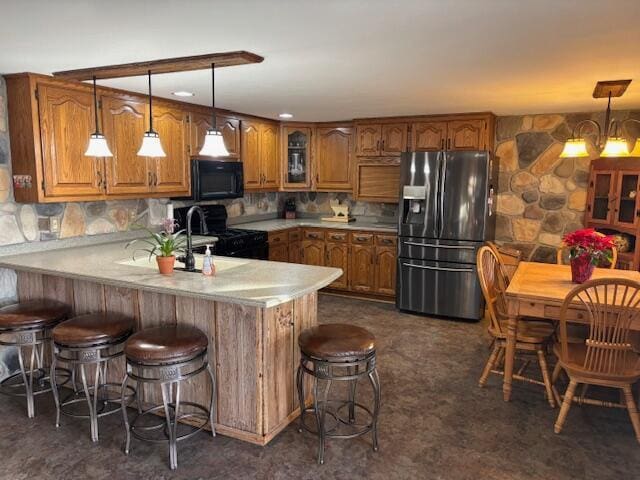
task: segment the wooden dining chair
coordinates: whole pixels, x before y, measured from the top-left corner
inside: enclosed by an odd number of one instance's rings
[[[477,256],[477,267],[480,284],[487,306],[490,321],[488,330],[494,340],[493,348],[479,380],[480,388],[485,385],[490,373],[504,375],[503,371],[498,369],[506,349],[507,325],[508,320],[506,309],[505,293],[507,285],[504,273],[501,268],[499,258],[490,246],[485,245],[479,249]],[[516,343],[516,353],[536,354],[542,376],[543,381],[524,376],[524,372],[529,363],[528,361],[513,375],[514,379],[540,385],[545,387],[547,399],[551,407],[556,407],[551,385],[551,379],[546,358],[547,347],[553,342],[554,326],[546,322],[523,319],[519,319]]]
[[[568,247],[557,247],[556,260],[558,265],[563,265],[567,264],[569,256]],[[617,261],[618,255],[618,250],[616,247],[612,247],[612,260],[605,265],[603,263],[603,268],[607,268],[612,269],[616,268]]]
[[[558,368],[562,368],[568,375],[569,382],[554,429],[555,433],[560,433],[572,403],[586,404],[627,409],[638,441],[640,443],[640,418],[631,388],[640,378],[640,354],[634,351],[631,341],[631,324],[640,321],[640,283],[624,279],[600,279],[589,281],[575,288],[567,296],[560,311],[559,342],[553,347],[558,359]],[[575,314],[572,308],[578,303],[587,314],[589,325],[588,337],[581,344],[568,341],[567,325]],[[623,392],[623,401],[619,402],[604,401],[593,398],[587,398],[584,393],[580,396],[574,395],[578,384],[615,388]]]

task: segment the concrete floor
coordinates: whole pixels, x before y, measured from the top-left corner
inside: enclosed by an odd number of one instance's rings
[[[0,395],[0,479],[162,479],[166,478],[353,479],[363,478],[376,479],[637,479],[640,471],[640,447],[635,439],[626,411],[574,405],[561,436],[552,433],[557,410],[551,410],[539,388],[517,383],[511,403],[503,403],[500,379],[494,375],[484,389],[477,388],[477,380],[488,354],[488,341],[483,325],[437,320],[400,313],[391,305],[321,295],[319,317],[323,322],[350,322],[369,328],[378,338],[379,369],[383,399],[380,421],[380,452],[373,453],[369,437],[349,441],[337,440],[328,443],[325,466],[315,464],[316,442],[310,434],[299,434],[293,424],[264,448],[220,436],[214,439],[203,433],[179,445],[177,472],[169,471],[166,447],[133,441],[131,454],[127,457],[121,451],[123,433],[119,415],[101,420],[99,444],[90,444],[88,423],[64,417],[59,430],[55,430],[52,403],[46,396],[37,401],[37,418],[28,421],[21,401]]]

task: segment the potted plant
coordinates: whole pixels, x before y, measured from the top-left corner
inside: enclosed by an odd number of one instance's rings
[[[588,280],[592,276],[594,268],[599,265],[604,261],[612,262],[612,250],[614,243],[612,237],[604,235],[592,229],[581,229],[565,235],[563,239],[563,244],[569,248],[569,254],[573,283],[583,283]]]
[[[143,251],[149,254],[149,261],[155,255],[159,270],[161,274],[168,275],[172,274],[174,270],[175,258],[175,252],[181,252],[186,238],[184,234],[184,230],[174,232],[176,225],[174,219],[166,219],[163,223],[163,227],[161,231],[157,232],[152,231],[145,227],[141,227],[149,233],[149,237],[147,238],[133,240],[126,245],[126,249],[135,244],[142,243],[147,245],[132,252],[134,260],[136,252]]]

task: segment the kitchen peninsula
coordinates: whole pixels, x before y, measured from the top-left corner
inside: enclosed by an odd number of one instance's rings
[[[137,329],[164,324],[185,323],[197,326],[209,336],[209,362],[214,366],[218,382],[216,428],[219,433],[260,445],[266,444],[298,415],[294,376],[299,356],[296,339],[300,331],[317,323],[317,292],[342,274],[341,269],[236,258],[215,257],[217,276],[206,277],[198,273],[177,271],[171,276],[158,275],[156,264],[143,257],[133,260],[123,241],[76,248],[68,248],[0,257],[0,267],[16,270],[18,277],[18,295],[20,300],[39,298],[57,299],[73,306],[75,315],[99,311],[127,314],[135,318]],[[197,377],[186,384],[189,395],[196,402],[206,403],[210,391],[207,382],[199,383]],[[109,381],[120,382],[123,373],[124,361],[120,357],[109,370]],[[141,392],[144,402],[158,402],[151,390]]]

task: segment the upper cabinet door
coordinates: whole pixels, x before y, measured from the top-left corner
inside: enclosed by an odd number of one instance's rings
[[[462,120],[460,121],[452,121],[448,122],[448,133],[447,150],[482,150],[486,148],[485,127],[485,120]]]
[[[149,192],[151,180],[149,166],[146,157],[141,157],[137,155],[147,124],[147,116],[148,104],[142,101],[128,100],[107,96],[102,96],[102,117],[104,133],[113,156],[105,159],[107,174],[107,194],[133,194]]]
[[[311,185],[312,141],[312,129],[307,127],[287,126],[283,126],[281,139],[282,143],[282,154],[281,163],[283,184],[282,185],[285,190],[292,190],[309,189]]]
[[[447,122],[419,122],[413,124],[411,130],[411,146],[410,150],[415,152],[422,151],[437,151],[444,150],[447,136]]]
[[[276,125],[266,124],[261,125],[261,135],[260,152],[262,172],[262,187],[266,189],[277,189],[279,185],[279,167],[278,144],[278,134],[279,130]]]
[[[375,125],[357,125],[357,139],[356,154],[359,156],[379,156],[381,151],[381,147],[382,125],[379,124]]]
[[[217,127],[223,137],[225,145],[230,155],[223,158],[238,158],[240,150],[240,122],[230,117],[222,116],[216,116]],[[190,155],[199,157],[199,153],[202,148],[207,130],[212,129],[212,119],[210,115],[195,113],[191,113],[191,122]]]
[[[347,191],[353,191],[353,166],[354,162],[353,155],[353,129],[349,128],[317,128],[317,135],[316,189],[320,190]]]
[[[612,170],[592,170],[590,176],[588,191],[587,208],[586,218],[588,222],[604,224],[609,224],[613,223],[613,210],[612,203],[615,201],[614,194],[616,172]]]
[[[407,150],[407,123],[399,123],[397,124],[386,124],[382,125],[381,140],[381,154],[384,156],[398,156]]]
[[[240,121],[234,118],[223,116],[217,116],[216,119],[217,123],[217,127],[220,131],[223,137],[225,145],[229,154],[228,158],[239,158],[240,154]]]
[[[152,164],[155,160],[155,175],[153,179],[153,191],[171,193],[175,195],[183,194],[188,195],[190,190],[190,179],[188,145],[188,114],[183,110],[167,107],[154,107],[154,128],[160,136],[160,140],[166,156],[149,160]]]
[[[93,95],[76,89],[40,84],[38,86],[40,128],[45,190],[46,196],[98,196],[104,193],[104,171],[102,158],[88,157],[84,155],[91,133],[95,131],[93,100]]]
[[[260,133],[259,124],[246,121],[242,121],[242,155],[244,182],[244,187],[248,190],[261,188],[261,183],[262,175],[260,163]]]

